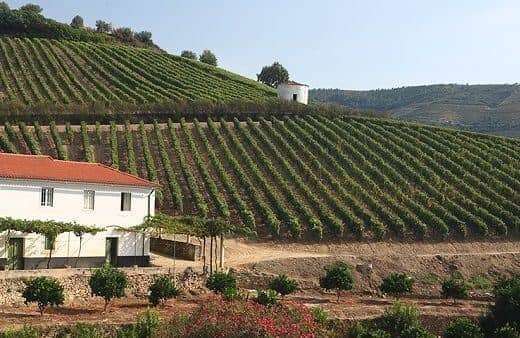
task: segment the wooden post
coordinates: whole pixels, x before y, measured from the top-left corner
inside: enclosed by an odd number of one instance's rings
[[[215,237],[215,254],[214,252],[215,257],[213,258],[215,258],[214,262],[215,266],[215,271],[218,271],[217,257],[218,249],[218,239],[216,235]]]
[[[213,236],[211,236],[210,239],[210,265],[209,263],[210,271],[210,275],[212,274],[213,270]]]
[[[206,236],[204,236],[203,239],[202,257],[203,263],[203,273],[206,273],[207,269],[206,264]]]
[[[224,237],[222,233],[220,236],[220,256],[219,267],[222,271],[224,268]]]

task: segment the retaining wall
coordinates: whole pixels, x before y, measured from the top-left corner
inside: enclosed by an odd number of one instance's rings
[[[43,276],[47,276],[57,279],[64,287],[65,301],[83,300],[87,301],[92,298],[90,294],[90,289],[88,283],[94,269],[78,269],[70,268],[68,269],[22,270],[4,271],[0,271],[0,305],[10,304],[9,305],[23,304],[23,299],[21,295],[25,286],[22,280]],[[126,297],[147,297],[149,286],[157,276],[166,274],[175,279],[177,286],[187,292],[203,288],[205,280],[202,275],[194,272],[189,268],[183,271],[176,273],[170,268],[161,268],[153,267],[151,268],[125,268],[121,269],[127,274],[128,285],[126,291]]]

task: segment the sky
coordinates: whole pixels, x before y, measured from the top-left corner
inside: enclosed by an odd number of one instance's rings
[[[87,26],[94,26],[96,19],[112,22],[114,27],[127,26],[136,31],[145,30],[151,31],[154,42],[170,53],[177,54],[186,49],[199,53],[204,49],[211,49],[218,58],[219,66],[254,79],[263,66],[278,61],[288,69],[292,80],[309,84],[313,88],[371,89],[442,83],[480,84],[520,82],[520,0],[343,0],[261,0],[187,0],[183,1],[165,0],[148,1],[120,0],[30,0],[26,1],[7,1],[11,8],[16,8],[28,2],[36,3],[43,7],[45,16],[67,23],[77,14],[82,15]]]

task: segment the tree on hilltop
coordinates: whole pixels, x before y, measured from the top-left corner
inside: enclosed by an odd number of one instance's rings
[[[96,27],[96,31],[99,33],[109,33],[112,31],[112,27],[111,23],[106,22],[102,20],[97,20],[95,25]]]
[[[195,52],[187,50],[183,50],[180,55],[182,57],[194,60],[198,59],[197,58],[197,54]]]
[[[148,31],[140,31],[142,32],[135,33],[134,36],[137,40],[146,44],[148,44],[152,42],[152,33]]]
[[[199,58],[199,62],[200,60],[201,62],[215,66],[217,66],[217,59],[214,53],[207,49],[203,51]]]
[[[117,28],[112,31],[113,36],[117,38],[119,41],[126,42],[132,42],[134,38],[134,35],[131,29],[127,27],[119,27],[121,28]]]
[[[0,2],[0,13],[7,12],[11,11],[10,10],[10,9],[9,5],[5,2]]]
[[[79,15],[76,15],[72,20],[70,25],[75,28],[84,28],[84,22],[83,18]]]
[[[289,74],[286,68],[284,68],[279,62],[275,62],[270,66],[264,66],[259,74],[257,74],[257,80],[272,87],[277,87],[279,84],[287,82],[289,79]]]
[[[36,14],[41,14],[41,13],[43,10],[44,9],[40,6],[35,4],[29,3],[25,5],[20,7],[19,10]]]

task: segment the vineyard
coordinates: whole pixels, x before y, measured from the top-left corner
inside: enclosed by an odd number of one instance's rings
[[[137,104],[198,100],[218,101],[241,100],[258,102],[276,96],[273,89],[257,82],[219,68],[176,56],[151,50],[110,44],[33,38],[0,38],[0,105],[5,103],[33,106],[48,104],[67,106],[71,104],[88,105],[97,102],[103,103],[122,102],[129,104]]]
[[[213,120],[175,123],[133,124],[109,124],[51,125],[6,123],[0,130],[0,149],[5,152],[36,154],[48,154],[56,158],[83,161],[97,161],[160,183],[163,187],[158,195],[161,211],[172,214],[186,214],[231,218],[240,233],[271,237],[318,240],[324,238],[356,240],[393,238],[401,240],[420,239],[438,240],[506,236],[515,236],[520,228],[520,141],[381,119],[357,117],[329,118],[316,116],[226,122]],[[1,46],[32,43],[61,51],[68,50],[69,43],[3,40]],[[76,48],[89,48],[87,43]],[[27,96],[33,100],[33,92]]]

